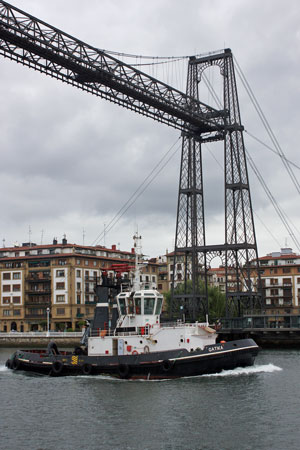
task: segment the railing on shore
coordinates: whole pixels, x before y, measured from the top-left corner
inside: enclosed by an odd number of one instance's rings
[[[223,319],[221,320],[222,326],[222,330],[237,329],[293,329],[300,329],[300,315],[284,314],[278,314],[274,315],[264,314],[261,313],[260,315],[256,314],[248,315],[246,317]]]
[[[0,332],[0,338],[3,337],[7,338],[8,337],[24,338],[29,337],[35,337],[39,338],[48,337],[62,337],[66,338],[71,337],[82,337],[82,332],[56,332],[52,331],[48,332],[19,332],[13,331],[15,332],[10,331],[12,332]]]

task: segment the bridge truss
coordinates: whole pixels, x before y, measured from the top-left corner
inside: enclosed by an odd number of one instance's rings
[[[173,276],[174,286],[182,280],[184,287],[182,295],[174,292],[171,310],[183,305],[193,319],[208,312],[207,277],[209,262],[213,254],[220,255],[225,260],[227,309],[229,315],[233,306],[241,313],[243,309],[255,307],[258,297],[257,292],[253,285],[253,275],[257,268],[257,250],[245,153],[232,55],[230,50],[200,58],[190,57],[186,94],[115,58],[104,51],[89,45],[28,14],[0,0],[0,54],[10,59],[95,95],[168,125],[182,132],[182,154],[178,202]],[[206,246],[205,233],[202,165],[202,143],[224,140],[225,182],[225,244]],[[217,109],[199,101],[198,86],[205,69],[212,65],[219,66],[224,82],[223,108]],[[178,260],[183,265],[184,278],[179,281]],[[204,278],[206,291],[200,295],[199,279]],[[229,282],[229,269],[235,273],[234,283]]]

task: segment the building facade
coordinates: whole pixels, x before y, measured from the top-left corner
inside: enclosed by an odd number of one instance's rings
[[[32,331],[55,330],[81,329],[85,320],[93,318],[97,298],[95,292],[96,285],[101,283],[101,277],[103,270],[108,271],[108,277],[113,275],[112,265],[123,263],[133,267],[135,262],[135,253],[133,248],[130,252],[118,250],[114,244],[111,249],[100,246],[91,247],[68,244],[65,238],[60,245],[55,239],[51,245],[37,245],[30,243],[8,248],[0,248],[0,332],[8,332],[12,330],[24,332]],[[141,281],[147,288],[157,288],[158,265],[153,262],[145,262],[141,275]]]
[[[261,277],[264,305],[265,310],[269,314],[278,314],[282,313],[289,314],[300,314],[300,255],[295,254],[291,248],[284,248],[279,252],[273,252],[263,257],[259,258],[261,270]]]

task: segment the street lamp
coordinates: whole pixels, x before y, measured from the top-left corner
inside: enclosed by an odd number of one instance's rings
[[[50,322],[50,309],[48,306],[46,312],[47,310],[47,336],[49,336]]]

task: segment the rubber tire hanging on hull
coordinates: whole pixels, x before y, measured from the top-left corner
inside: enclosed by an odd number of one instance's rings
[[[11,364],[11,369],[16,370],[18,370],[19,369],[21,364],[20,360],[15,357],[12,361]]]
[[[82,374],[85,375],[90,375],[92,372],[92,365],[87,363],[83,365],[82,368]]]
[[[64,367],[62,362],[60,361],[55,361],[54,363],[53,361],[52,367],[51,374],[55,376],[60,375],[62,372]]]
[[[128,365],[126,364],[120,364],[118,368],[119,377],[124,379],[129,378],[130,373],[130,369]]]
[[[8,359],[5,364],[6,367],[10,369],[11,369],[11,365],[12,363],[10,359]]]
[[[168,372],[173,368],[174,364],[174,362],[169,360],[164,360],[162,363],[162,369],[164,372]]]

